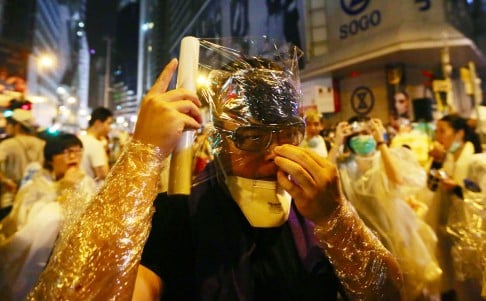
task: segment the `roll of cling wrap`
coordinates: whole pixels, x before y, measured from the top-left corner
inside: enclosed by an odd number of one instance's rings
[[[193,156],[192,145],[194,141],[194,131],[187,130],[183,132],[182,136],[176,148],[172,154],[170,166],[168,192],[168,194],[176,194],[189,195],[191,187],[192,161]],[[181,87],[195,93],[196,91],[196,83],[198,71],[199,51],[199,40],[194,37],[184,37],[181,43],[179,63],[177,79],[177,88]]]

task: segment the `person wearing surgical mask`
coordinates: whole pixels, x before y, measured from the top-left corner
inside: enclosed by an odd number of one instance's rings
[[[471,158],[475,151],[474,144],[470,141],[470,137],[474,134],[472,129],[468,125],[466,119],[456,114],[449,114],[438,120],[436,124],[435,140],[429,154],[433,160],[430,169],[440,171],[440,176],[429,206],[429,210],[426,216],[426,220],[436,232],[438,234],[439,242],[438,257],[443,270],[444,274],[441,284],[441,289],[444,295],[458,295],[460,300],[469,300],[471,296],[465,297],[469,293],[479,295],[477,284],[464,281],[457,281],[452,263],[453,259],[451,253],[452,242],[451,237],[446,231],[447,223],[454,203],[462,199]]]
[[[299,100],[298,57],[290,53],[296,49],[291,47],[285,60],[270,59],[244,55],[234,50],[201,40],[204,50],[213,50],[212,60],[216,54],[222,54],[223,63],[207,72],[207,83],[197,95],[181,88],[165,92],[177,65],[175,59],[170,63],[142,102],[132,142],[128,145],[83,217],[83,224],[60,241],[52,260],[31,296],[31,300],[73,299],[80,300],[114,300],[133,295],[132,300],[337,300],[340,294],[351,300],[400,300],[401,275],[397,261],[365,225],[343,194],[336,167],[325,158],[299,147],[305,133],[305,125],[298,113]],[[164,159],[174,150],[183,128],[198,129],[202,121],[199,107],[202,103],[209,103],[212,129],[210,140],[215,159],[194,179],[190,195],[155,194]]]
[[[436,238],[431,228],[419,218],[409,204],[411,196],[419,192],[424,188],[426,175],[409,149],[402,147],[395,149],[388,148],[385,139],[385,130],[380,119],[371,119],[366,118],[353,118],[348,122],[342,122],[337,125],[336,131],[335,144],[330,152],[330,157],[337,164],[342,181],[345,194],[367,225],[376,233],[387,249],[393,253],[397,258],[404,276],[403,300],[415,300],[422,297],[430,297],[437,294],[433,291],[441,274],[441,270],[434,255],[435,250],[434,245]],[[346,150],[350,153],[345,156]]]

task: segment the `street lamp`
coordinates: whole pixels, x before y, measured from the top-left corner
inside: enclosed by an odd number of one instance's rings
[[[41,95],[42,85],[45,78],[49,76],[48,74],[55,69],[57,65],[57,61],[56,56],[49,52],[42,52],[36,54],[32,57],[35,66],[34,70],[35,78],[35,90],[37,94]],[[47,87],[44,88],[47,89]]]
[[[40,54],[38,58],[38,65],[39,69],[51,69],[55,67],[56,63],[55,57],[53,55],[49,54]]]

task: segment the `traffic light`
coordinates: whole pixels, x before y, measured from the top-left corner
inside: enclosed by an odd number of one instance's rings
[[[17,109],[30,110],[32,109],[32,104],[30,101],[26,100],[22,100],[12,99],[9,103],[8,109],[13,111],[13,110]]]

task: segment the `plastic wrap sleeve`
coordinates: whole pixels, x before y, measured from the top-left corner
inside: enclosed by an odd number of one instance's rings
[[[314,233],[321,247],[328,257],[348,296],[352,300],[400,300],[400,290],[402,286],[402,276],[397,262],[393,256],[379,241],[376,237],[359,218],[355,210],[348,202],[344,202],[323,225],[316,225]]]
[[[149,233],[153,211],[152,204],[157,192],[158,182],[164,156],[157,147],[132,141],[128,144],[103,185],[88,206],[76,225],[69,227],[68,233],[61,233],[49,262],[33,291],[29,295],[28,300],[131,300],[137,270],[143,247]]]

